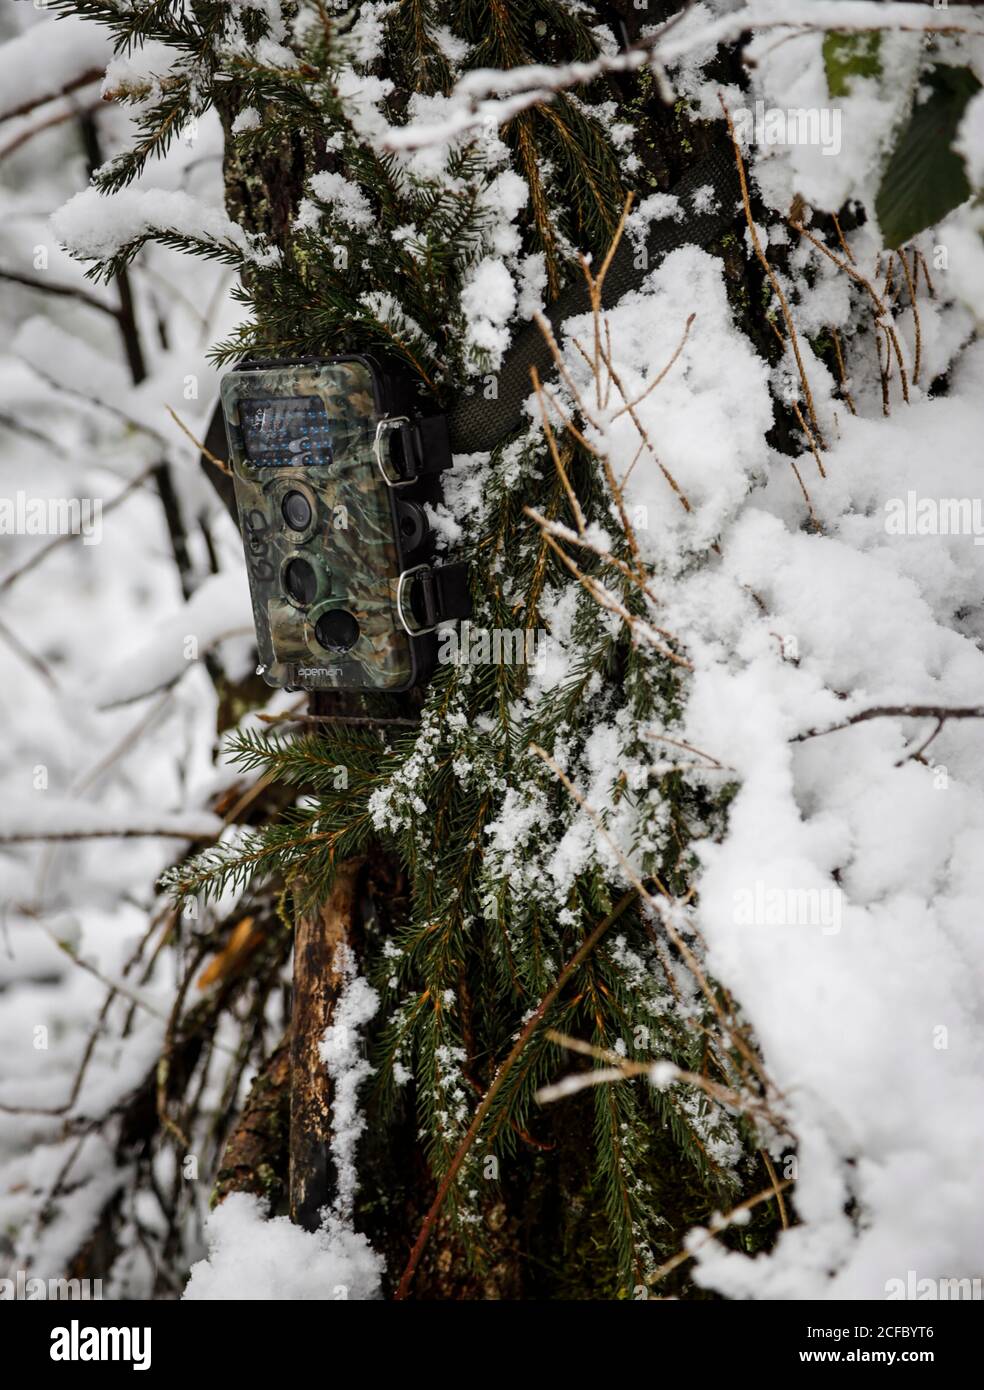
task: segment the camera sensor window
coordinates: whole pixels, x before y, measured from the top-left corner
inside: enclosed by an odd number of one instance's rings
[[[324,402],[317,396],[291,397],[242,399],[239,403],[239,416],[246,456],[254,466],[305,467],[330,466],[334,460],[330,425]]]

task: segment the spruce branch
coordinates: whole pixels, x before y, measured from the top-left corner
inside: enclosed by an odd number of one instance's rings
[[[559,973],[553,986],[543,998],[523,1027],[512,1050],[499,1068],[447,1170],[412,1250],[395,1296],[401,1300],[407,1297],[420,1259],[448,1193],[499,1091],[548,1011],[567,983],[609,929],[637,898],[637,890],[633,888],[626,892],[611,911],[599,922]]]

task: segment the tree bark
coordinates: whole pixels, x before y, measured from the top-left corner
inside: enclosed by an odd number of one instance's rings
[[[277,1215],[284,1204],[286,1160],[288,1142],[290,1047],[286,1038],[267,1061],[263,1069],[255,1078],[241,1116],[224,1149],[213,1195],[213,1204],[221,1203],[232,1191],[246,1191],[269,1201],[271,1215]]]
[[[357,903],[356,890],[362,861],[352,860],[340,866],[329,898],[315,913],[297,915],[295,930],[290,1058],[290,1132],[289,1199],[291,1220],[310,1231],[320,1226],[321,1211],[331,1199],[334,1183],[329,1156],[332,1098],[330,1080],[319,1051],[326,1028],[331,1024],[344,980],[337,949],[350,941]]]

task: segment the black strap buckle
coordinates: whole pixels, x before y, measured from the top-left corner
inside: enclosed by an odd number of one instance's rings
[[[434,631],[441,622],[471,616],[472,606],[468,583],[468,566],[462,562],[434,567],[423,563],[401,573],[397,582],[396,609],[401,624],[410,637],[418,637]]]
[[[410,418],[406,416],[385,417],[378,422],[373,447],[375,458],[381,474],[388,486],[394,488],[408,486],[423,476],[445,471],[451,467],[453,462],[446,418],[442,415]]]

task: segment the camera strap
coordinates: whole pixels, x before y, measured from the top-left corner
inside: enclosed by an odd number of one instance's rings
[[[471,617],[473,606],[468,582],[469,566],[464,562],[436,565],[420,565],[405,571],[398,577],[397,610],[405,630],[412,636],[419,636],[432,631],[443,621]]]
[[[377,463],[388,485],[395,488],[411,485],[421,478],[435,475],[451,468],[454,464],[446,415],[384,417],[377,427],[374,449]]]
[[[451,468],[453,454],[489,451],[523,425],[524,406],[531,393],[531,369],[545,379],[555,367],[551,347],[538,323],[530,322],[521,328],[501,367],[494,375],[495,392],[490,398],[478,391],[462,397],[447,414],[395,419],[386,423],[391,432],[387,457],[381,457],[377,435],[377,457],[392,487]],[[612,308],[625,293],[639,288],[649,273],[672,251],[687,245],[708,245],[732,223],[740,187],[731,145],[722,144],[692,166],[671,190],[679,204],[679,215],[652,223],[643,244],[623,235],[606,273],[602,293],[602,308]],[[578,274],[545,313],[555,340],[566,320],[591,311],[587,284]],[[202,454],[202,465],[234,518],[236,510],[232,481]],[[227,456],[221,407],[217,406],[204,441],[207,451],[222,460]]]
[[[627,234],[621,239],[607,271],[602,288],[602,308],[612,308],[624,294],[637,288],[670,252],[686,245],[706,245],[723,233],[733,219],[740,186],[731,143],[720,145],[692,166],[670,192],[679,200],[679,215],[652,223],[644,243],[635,243]],[[530,321],[519,332],[501,367],[494,375],[495,395],[490,399],[480,392],[465,396],[452,408],[447,418],[451,447],[454,453],[487,452],[523,425],[523,407],[531,392],[531,369],[536,368],[542,380],[554,371],[553,351],[539,324]],[[565,320],[592,311],[587,284],[578,273],[545,314],[554,338],[558,339]]]

